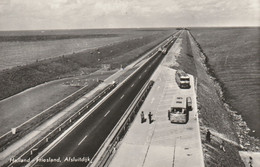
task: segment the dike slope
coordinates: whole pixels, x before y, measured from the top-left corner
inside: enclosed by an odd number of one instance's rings
[[[233,122],[233,118],[232,113],[229,112],[226,105],[223,101],[222,96],[221,87],[211,73],[206,64],[206,57],[201,51],[193,37],[188,31],[184,31],[181,36],[182,40],[182,49],[177,59],[179,66],[178,68],[184,69],[184,71],[193,75],[197,78],[197,87],[198,109],[200,122],[202,143],[203,149],[205,166],[208,167],[220,166],[239,167],[244,165],[239,154],[239,150],[241,149],[240,141],[237,132],[237,127]],[[206,142],[205,135],[208,128],[211,133],[211,142]],[[221,149],[220,147],[223,142],[225,150]]]

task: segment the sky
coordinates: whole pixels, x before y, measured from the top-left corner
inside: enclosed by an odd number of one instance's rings
[[[32,30],[55,29],[76,29],[99,28],[131,28],[154,27],[170,27],[217,26],[260,26],[260,0],[0,0],[0,30]]]

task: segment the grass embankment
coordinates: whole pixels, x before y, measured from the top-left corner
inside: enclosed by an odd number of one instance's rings
[[[182,38],[183,37],[181,55],[177,60],[177,62],[188,62],[186,63],[181,63],[179,68],[183,68],[187,72],[193,74],[197,79],[197,85],[198,107],[200,124],[201,130],[201,134],[205,165],[206,167],[223,166],[228,166],[233,167],[244,166],[238,151],[240,150],[238,137],[236,133],[236,129],[233,123],[232,116],[226,109],[221,97],[221,90],[219,86],[209,70],[206,63],[206,58],[198,47],[196,42],[192,38],[184,37],[189,35],[183,32]],[[206,141],[205,137],[206,133],[206,128],[210,130],[212,134],[212,139],[210,143]],[[221,142],[224,142],[225,152],[220,148]],[[194,63],[191,67],[191,58],[193,58]]]
[[[162,31],[154,35],[146,36],[140,38],[126,41],[112,45],[102,47],[98,49],[94,49],[59,57],[40,61],[27,65],[13,68],[9,70],[5,70],[0,72],[0,93],[0,100],[1,100],[16,94],[24,90],[49,81],[61,78],[67,77],[71,75],[77,75],[81,71],[88,71],[89,73],[101,68],[101,64],[111,64],[111,69],[118,68],[121,66],[125,66],[134,60],[164,39],[173,32],[167,31]]]

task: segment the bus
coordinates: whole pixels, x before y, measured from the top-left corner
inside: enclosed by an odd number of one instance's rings
[[[187,123],[188,121],[189,113],[188,98],[180,97],[176,97],[173,102],[168,114],[169,114],[169,120],[170,118],[171,123]]]
[[[190,77],[182,70],[177,70],[175,76],[175,78],[176,82],[181,89],[189,89],[190,87]]]

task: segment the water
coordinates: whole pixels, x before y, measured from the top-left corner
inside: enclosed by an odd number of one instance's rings
[[[232,109],[238,112],[246,122],[248,126],[251,130],[250,134],[260,139],[260,124],[259,120],[260,116],[260,45],[260,27],[256,28],[200,28],[192,29],[191,32],[200,44],[209,59],[209,64],[213,69],[218,79],[222,82],[224,90],[224,95],[227,102],[231,105]]]
[[[149,29],[84,29],[80,30],[48,30],[26,31],[0,31],[0,71],[6,69],[14,67],[32,63],[39,60],[51,58],[74,53],[79,52],[84,50],[113,44],[117,42],[134,39],[142,37],[146,35],[150,35],[158,33],[168,29],[158,29],[158,31],[149,31]]]

